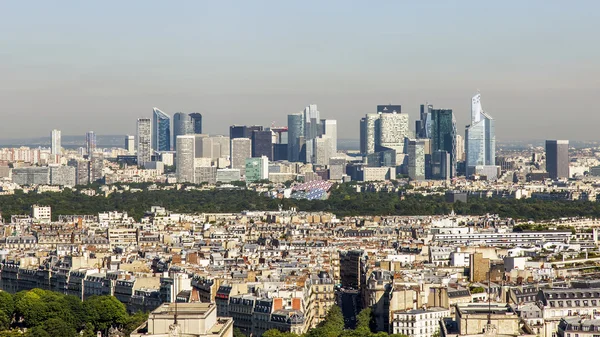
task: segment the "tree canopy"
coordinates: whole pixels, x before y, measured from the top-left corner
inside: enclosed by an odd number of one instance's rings
[[[0,337],[24,336],[29,337],[53,337],[57,336],[71,337],[80,336],[89,337],[96,336],[96,331],[105,331],[113,326],[122,329],[127,335],[145,321],[149,315],[145,313],[137,313],[131,316],[127,313],[125,305],[112,296],[94,296],[82,302],[78,297],[40,289],[35,289],[19,292],[13,295],[5,292],[0,292]],[[27,328],[26,335],[18,330],[22,328]]]
[[[89,196],[67,189],[59,193],[27,193],[17,190],[14,195],[0,196],[0,211],[6,220],[17,214],[29,214],[31,205],[36,204],[52,206],[55,219],[58,215],[91,214],[107,211],[127,211],[129,215],[139,219],[153,206],[162,206],[172,211],[186,213],[213,212],[240,212],[246,210],[277,210],[280,205],[285,209],[293,207],[302,211],[322,211],[331,212],[339,216],[376,215],[434,215],[449,214],[453,209],[457,214],[480,215],[488,213],[516,219],[544,220],[576,216],[600,217],[600,203],[585,201],[574,201],[492,198],[469,198],[468,202],[448,203],[442,195],[432,195],[408,194],[401,197],[398,193],[388,192],[356,192],[355,185],[346,183],[335,185],[332,189],[328,200],[319,200],[273,199],[248,189],[215,190],[150,190],[142,192],[131,192],[113,193],[107,196]]]

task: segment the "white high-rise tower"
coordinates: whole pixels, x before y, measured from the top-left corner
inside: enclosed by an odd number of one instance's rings
[[[61,131],[56,129],[53,129],[51,133],[51,154],[56,155],[60,155],[62,150],[61,143]]]

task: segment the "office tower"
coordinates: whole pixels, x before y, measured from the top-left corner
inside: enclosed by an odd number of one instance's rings
[[[457,158],[457,162],[461,162],[465,160],[465,145],[464,136],[463,138],[460,134],[456,134],[456,148]]]
[[[151,120],[147,118],[141,118],[137,120],[137,158],[138,166],[143,167],[147,163],[151,161],[152,152],[151,143]]]
[[[300,141],[304,138],[304,115],[301,113],[297,113],[288,115],[288,161],[292,162],[296,162],[301,161],[300,155],[301,149]]]
[[[96,136],[94,132],[90,131],[86,133],[86,151],[88,156],[91,157],[95,151],[96,149]]]
[[[252,157],[256,157],[254,158],[265,156],[272,162],[273,156],[273,135],[272,131],[268,130],[264,130],[260,131],[255,130],[252,134]]]
[[[471,107],[471,124],[466,127],[465,134],[466,166],[467,176],[475,175],[477,170],[483,169],[482,166],[495,166],[495,136],[494,119],[486,112],[482,109],[481,100],[481,96],[479,93],[472,98]]]
[[[314,164],[318,165],[322,165],[324,166],[329,164],[329,158],[332,157],[331,150],[332,146],[331,145],[332,139],[326,136],[322,136],[314,140],[315,144],[315,157]]]
[[[288,144],[282,143],[284,144],[273,144],[273,161],[283,161],[287,160],[288,156]]]
[[[308,141],[317,138],[321,129],[320,122],[321,124],[320,113],[317,108],[317,104],[311,104],[304,109],[304,117],[303,115],[305,125],[304,128],[304,132],[305,140]]]
[[[230,140],[231,142],[231,167],[234,169],[239,169],[241,174],[244,175],[245,171],[246,159],[252,157],[252,143],[251,139],[247,138],[235,138]]]
[[[219,154],[217,158],[229,158],[230,156],[230,138],[227,136],[218,135],[216,136],[211,136],[212,140],[213,140],[213,144],[219,144]]]
[[[411,180],[425,180],[425,147],[426,145],[424,140],[409,140],[408,145],[408,175]]]
[[[203,133],[202,120],[202,114],[195,112],[194,113],[190,113],[189,115],[192,121],[192,130],[194,134],[201,134]]]
[[[75,179],[76,185],[88,185],[90,182],[90,161],[82,160],[70,159],[67,165],[75,168]]]
[[[54,129],[51,133],[51,154],[56,155],[60,155],[62,150],[61,143],[61,131],[59,130]]]
[[[446,151],[441,150],[437,150],[432,153],[431,158],[431,171],[432,179],[443,180],[447,180],[451,179],[452,170],[451,167],[451,155]]]
[[[13,183],[23,186],[24,185],[45,185],[49,184],[50,180],[50,171],[48,167],[24,167],[20,168],[14,168],[12,171],[12,179]]]
[[[170,116],[155,107],[153,108],[152,131],[151,135],[152,139],[152,149],[157,152],[164,151],[171,151],[170,141],[171,143],[170,121],[171,123]]]
[[[392,113],[401,114],[401,105],[394,105],[390,104],[388,105],[377,105],[377,113]]]
[[[379,142],[379,114],[375,113],[370,113],[361,119],[361,141],[360,139],[361,147],[361,152],[364,156],[375,152],[376,146]]]
[[[424,105],[420,105],[420,119],[416,121],[415,134],[417,138],[425,139],[423,138],[431,138],[431,111],[434,105],[426,104]]]
[[[567,140],[546,140],[546,169],[551,179],[556,179],[569,178],[569,141]]]
[[[193,135],[179,135],[176,140],[176,170],[177,182],[182,183],[195,183],[195,149],[196,137]]]
[[[95,182],[102,179],[104,176],[103,170],[104,168],[104,161],[102,157],[103,156],[94,156],[94,157],[90,159],[89,166],[89,178],[91,183]]]
[[[71,166],[64,166],[59,165],[55,166],[49,166],[50,185],[69,186],[71,187],[76,185],[76,168]]]
[[[176,142],[177,136],[181,135],[194,134],[194,129],[193,121],[191,115],[180,112],[176,112],[173,117],[173,137],[174,141],[173,142],[175,152],[176,150]]]
[[[431,130],[431,151],[435,153],[437,151],[446,151],[450,157],[449,160],[450,169],[448,173],[450,177],[454,177],[456,174],[456,162],[457,158],[456,145],[456,123],[454,115],[451,109],[431,109],[431,116],[432,121]]]
[[[218,168],[215,166],[198,166],[200,167],[195,167],[195,175],[194,180],[195,178],[195,184],[201,184],[205,183],[210,184],[215,184],[217,181],[217,172]]]
[[[404,114],[393,112],[389,113],[383,113],[379,115],[379,138],[378,145],[386,148],[396,150],[397,154],[401,154],[405,152],[404,146],[405,144],[405,138],[410,137],[409,122],[409,118],[408,114]]]
[[[247,182],[251,182],[268,179],[268,167],[269,162],[266,156],[255,158],[249,158],[245,160],[246,164],[245,165],[245,179]]]
[[[337,121],[335,120],[331,120],[327,119],[329,120],[322,120],[323,130],[323,136],[329,137],[331,150],[330,151],[330,156],[335,156],[337,153]]]
[[[135,153],[135,137],[131,135],[127,135],[126,137],[125,135],[125,143],[124,147],[128,152],[131,156],[132,155]]]
[[[246,126],[238,125],[234,125],[230,126],[230,139],[243,138],[249,138],[251,137],[247,134],[247,130]]]

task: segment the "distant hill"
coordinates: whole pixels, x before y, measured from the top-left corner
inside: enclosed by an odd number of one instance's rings
[[[21,146],[38,147],[50,147],[51,143],[51,137],[47,136],[47,137],[28,138],[16,139],[0,139],[0,147],[17,147]],[[124,139],[125,135],[96,135],[97,147],[124,147]],[[63,135],[61,141],[64,148],[75,148],[85,146],[85,136],[81,136]]]

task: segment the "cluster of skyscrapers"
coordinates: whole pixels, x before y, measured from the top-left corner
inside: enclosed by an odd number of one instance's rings
[[[320,113],[316,105],[312,104],[305,108],[302,112],[288,115],[288,134],[287,157],[288,161],[293,162],[300,162],[313,163],[319,165],[329,165],[329,159],[337,154],[337,120],[320,119]]]
[[[471,124],[466,127],[464,138],[457,133],[456,120],[452,109],[436,109],[430,104],[421,105],[419,118],[413,131],[410,126],[408,114],[402,112],[401,105],[378,105],[376,113],[369,113],[360,120],[360,150],[364,157],[364,164],[369,167],[397,167],[413,180],[434,179],[451,179],[460,172],[468,176],[477,175],[484,175],[490,179],[495,179],[499,170],[495,163],[495,139],[493,118],[483,110],[480,101],[481,97],[479,93],[472,98],[471,111]]]
[[[145,166],[152,161],[152,157],[155,153],[158,157],[162,153],[176,150],[176,141],[178,136],[192,134],[202,134],[202,115],[199,113],[185,113],[179,112],[174,115],[173,126],[173,133],[171,133],[171,117],[166,113],[155,107],[152,112],[152,118],[141,118],[137,120],[137,132],[136,141],[132,140],[132,136],[126,136],[125,141],[125,146],[129,153],[134,153],[133,146],[137,146],[137,162],[139,166]]]

